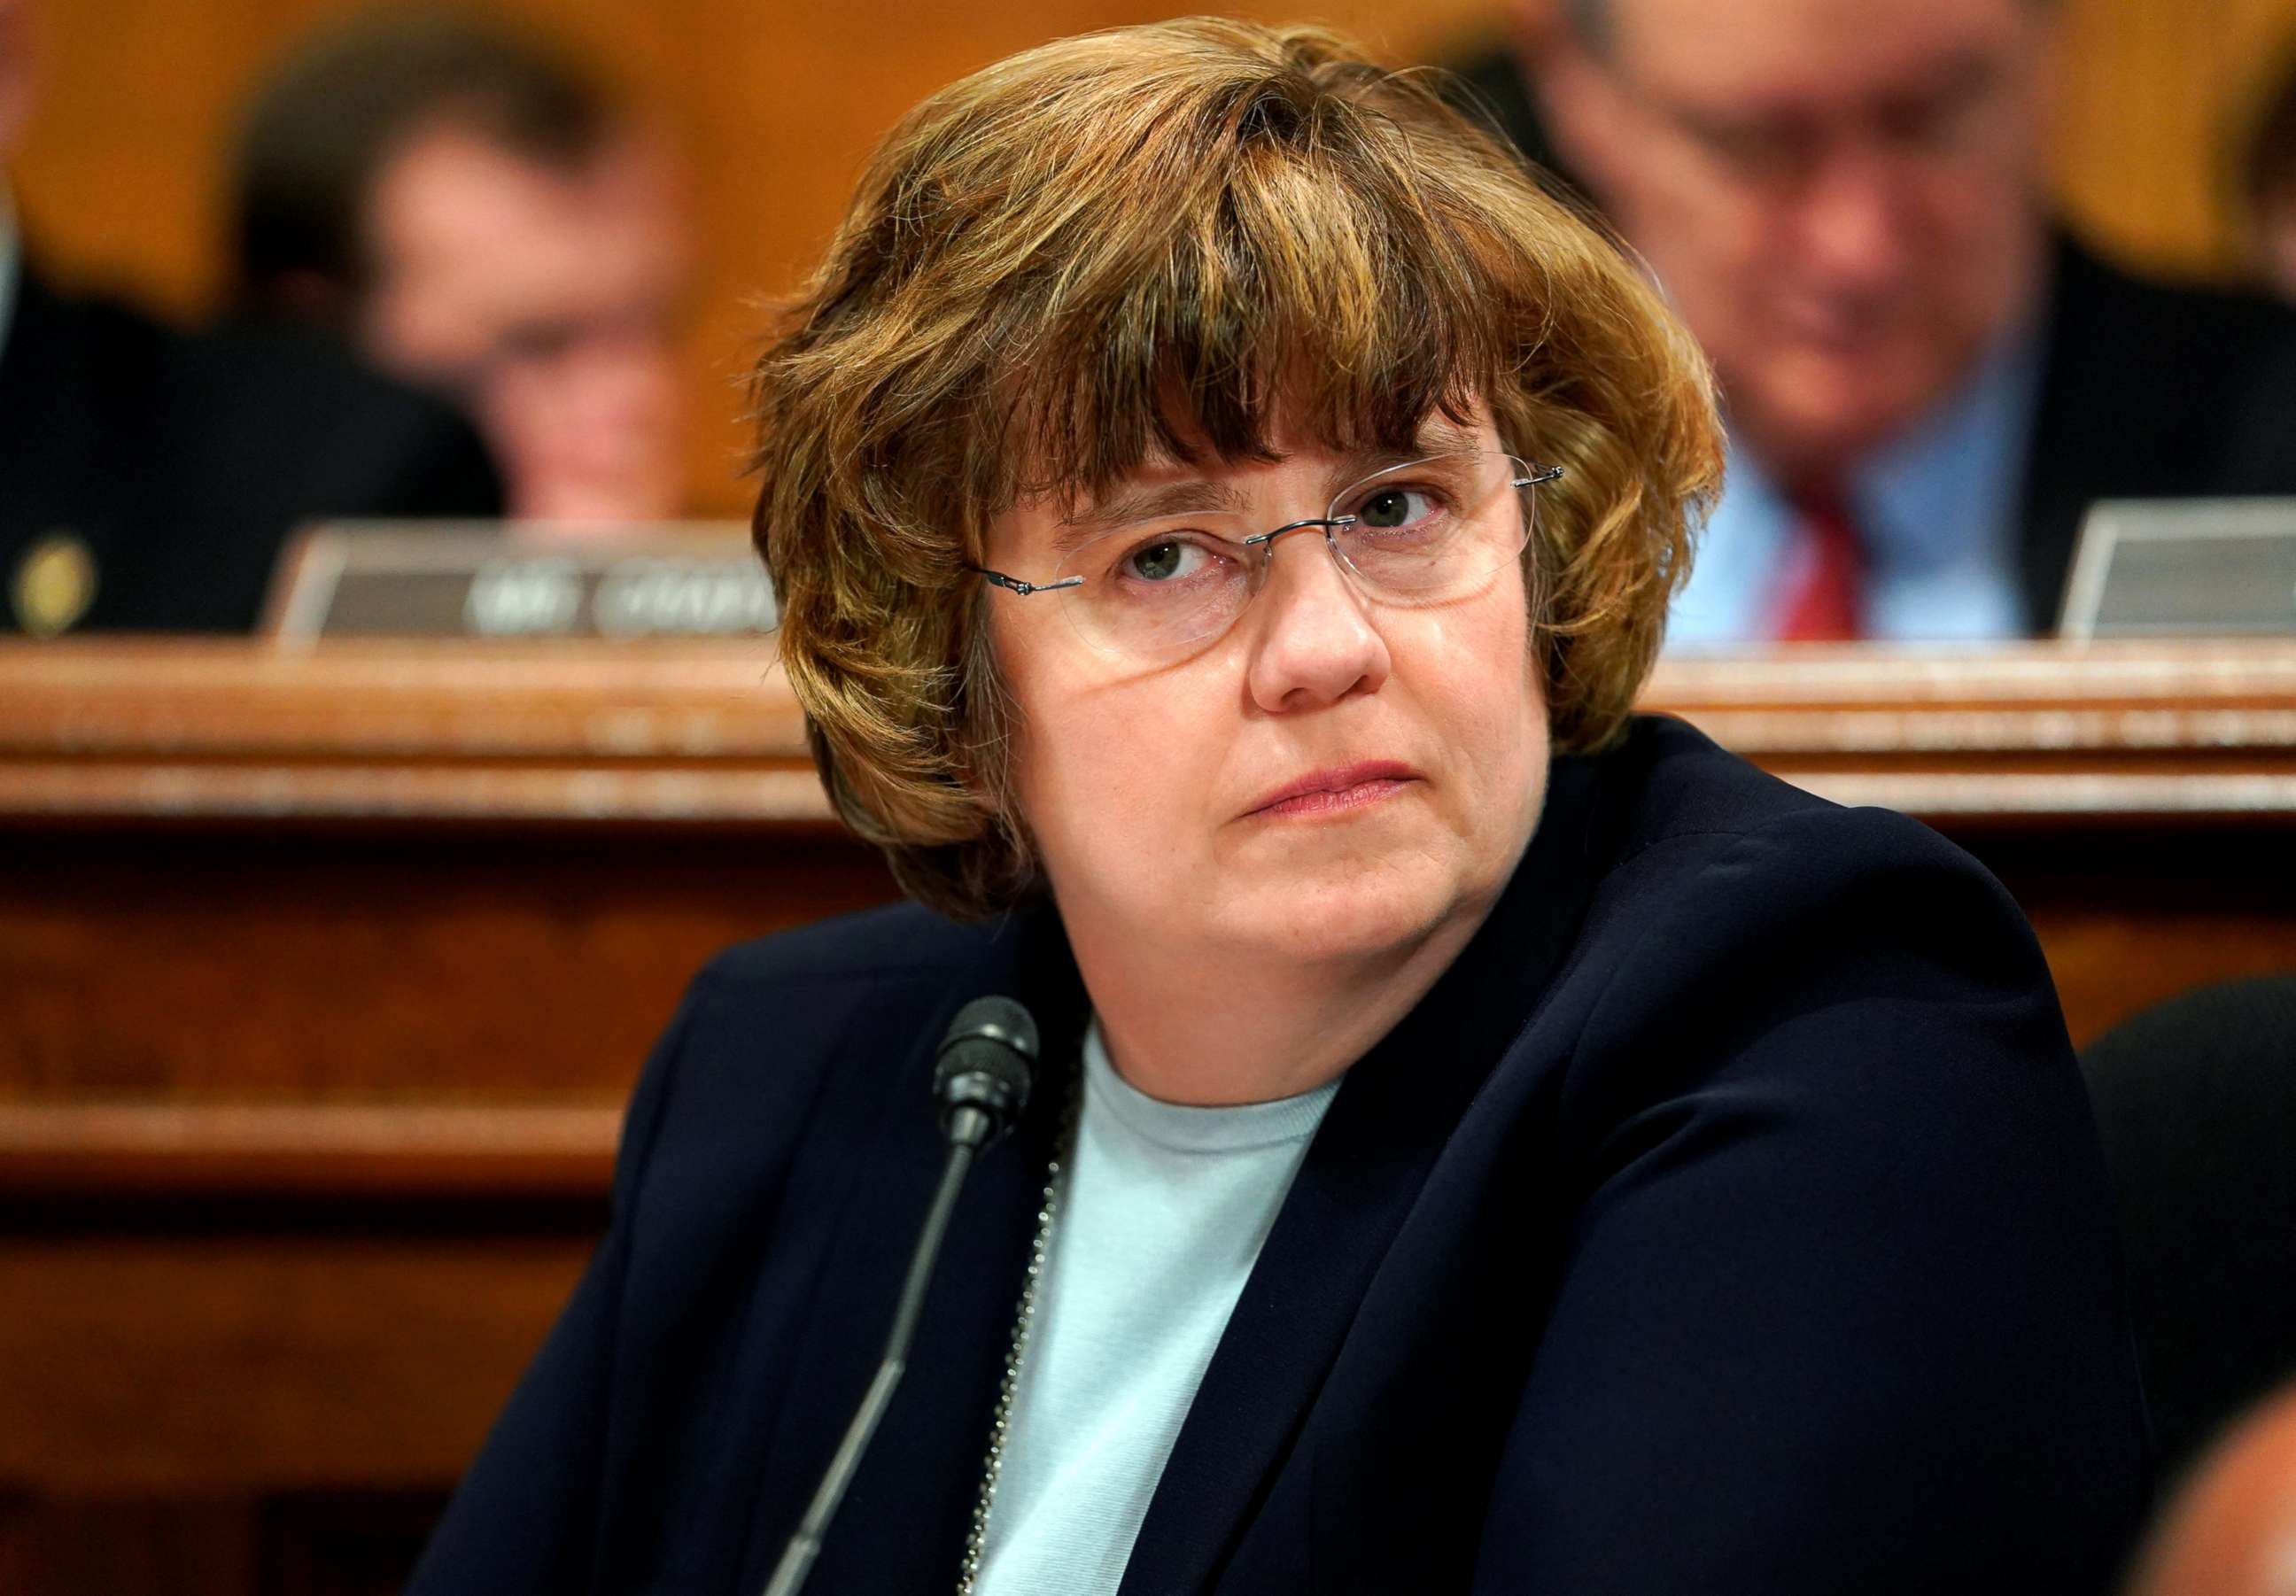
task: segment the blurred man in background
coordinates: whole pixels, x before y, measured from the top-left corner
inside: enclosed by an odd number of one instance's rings
[[[690,247],[673,165],[661,137],[618,106],[592,78],[545,45],[488,21],[429,9],[369,12],[317,35],[277,66],[256,94],[239,143],[233,185],[240,305],[243,314],[330,326],[388,370],[458,397],[479,422],[505,468],[511,514],[555,521],[623,521],[673,516],[680,508],[682,464],[674,321],[688,279]]]
[[[2264,98],[2250,130],[2240,174],[2259,277],[2267,291],[2296,305],[2296,50],[2292,50],[2284,68]]]
[[[353,364],[340,350],[297,331],[228,329],[186,334],[122,303],[60,292],[38,268],[0,180],[0,631],[51,635],[78,629],[246,630],[257,622],[283,543],[300,522],[329,516],[490,516],[499,512],[500,489],[479,438],[447,406]],[[0,169],[30,118],[37,85],[36,18],[29,0],[0,0]]]
[[[2128,1585],[2128,1596],[2296,1596],[2296,1387],[2287,1387],[2234,1425],[2161,1515]]]
[[[1732,479],[1673,621],[1672,640],[1693,645],[1774,638],[2007,636],[2053,626],[2080,519],[2097,498],[2296,492],[2296,320],[2274,307],[2141,282],[2098,261],[2052,226],[2044,158],[2055,41],[2051,0],[1562,0],[1561,14],[1522,28],[1513,73],[1474,73],[1482,94],[1530,149],[1544,136],[1640,252],[1715,361],[1729,407]]]

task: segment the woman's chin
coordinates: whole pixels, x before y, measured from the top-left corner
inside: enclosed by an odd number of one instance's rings
[[[1419,943],[1476,897],[1456,871],[1424,854],[1368,863],[1348,860],[1327,871],[1292,873],[1260,888],[1240,893],[1223,914],[1224,942],[1256,948],[1267,954],[1312,962],[1374,956]]]

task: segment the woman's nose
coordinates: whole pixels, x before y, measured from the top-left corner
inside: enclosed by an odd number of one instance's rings
[[[1279,714],[1334,702],[1357,692],[1375,691],[1392,668],[1388,649],[1365,599],[1342,568],[1327,532],[1304,528],[1265,545],[1266,569],[1257,601],[1247,683],[1254,702],[1264,711]]]

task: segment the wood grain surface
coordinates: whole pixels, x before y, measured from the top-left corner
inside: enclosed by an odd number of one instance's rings
[[[0,644],[0,814],[20,820],[350,820],[375,825],[455,820],[559,821],[632,826],[745,823],[780,827],[830,818],[805,749],[802,715],[758,644],[341,642],[291,653],[235,639]],[[2267,642],[2026,644],[1947,651],[1858,645],[1804,645],[1760,655],[1667,659],[1653,675],[1643,708],[1683,716],[1763,765],[1831,796],[1938,816],[2296,813],[2296,646]]]

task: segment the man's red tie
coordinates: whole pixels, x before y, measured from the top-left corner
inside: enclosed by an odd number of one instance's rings
[[[1794,500],[1802,561],[1780,604],[1777,638],[1782,641],[1841,641],[1863,636],[1864,563],[1858,540],[1841,494],[1830,488],[1804,492]]]

